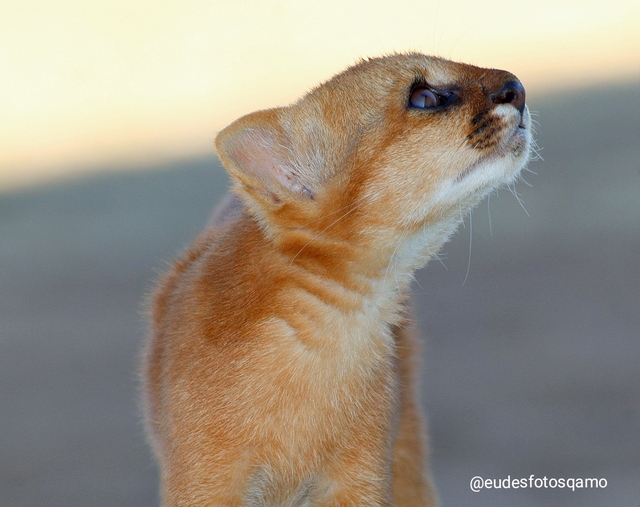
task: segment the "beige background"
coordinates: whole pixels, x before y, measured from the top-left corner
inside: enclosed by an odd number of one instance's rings
[[[414,0],[323,0],[315,2],[250,0],[95,0],[2,0],[0,8],[0,189],[93,169],[118,168],[212,153],[212,142],[216,132],[237,117],[253,110],[287,104],[310,88],[363,57],[398,51],[415,50],[488,67],[509,69],[523,80],[531,96],[554,90],[640,78],[640,4],[635,0],[538,0],[534,2]]]

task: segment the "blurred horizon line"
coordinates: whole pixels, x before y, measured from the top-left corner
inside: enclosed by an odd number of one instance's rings
[[[182,164],[190,164],[211,160],[214,164],[218,159],[213,141],[218,133],[212,128],[203,132],[199,130],[201,137],[209,133],[209,149],[190,149],[178,144],[164,144],[161,150],[149,150],[149,144],[130,147],[112,156],[92,157],[78,157],[76,161],[60,162],[48,165],[36,164],[25,170],[26,165],[14,168],[8,167],[0,168],[0,194],[14,193],[67,182],[77,178],[132,172],[150,171]],[[559,100],[565,92],[571,91],[571,95],[594,92],[602,86],[610,86],[618,88],[636,88],[640,99],[640,68],[637,73],[616,76],[612,78],[578,83],[572,87],[565,83],[561,86],[539,86],[536,95],[528,94],[527,100],[530,105],[532,100],[534,105],[532,112],[536,113],[535,104],[539,102]],[[288,104],[275,103],[266,107],[280,107]],[[294,97],[290,102],[305,94],[309,90],[303,90],[300,94]],[[229,123],[222,125],[219,129],[236,120],[232,119]]]

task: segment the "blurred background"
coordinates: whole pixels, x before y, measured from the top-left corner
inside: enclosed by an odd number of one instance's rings
[[[500,190],[474,212],[437,260],[419,273],[413,298],[425,345],[423,396],[429,417],[434,475],[443,506],[627,506],[640,504],[640,4],[634,0],[539,1],[518,3],[426,0],[281,2],[260,0],[156,1],[3,0],[0,4],[0,506],[157,506],[157,470],[145,442],[137,404],[137,363],[146,332],[144,300],[160,271],[200,231],[229,184],[212,148],[216,132],[237,117],[256,109],[285,105],[362,57],[413,50],[513,72],[524,82],[543,160],[533,161],[515,191]],[[605,477],[608,487],[595,490],[537,489],[470,492],[470,479],[530,477]]]

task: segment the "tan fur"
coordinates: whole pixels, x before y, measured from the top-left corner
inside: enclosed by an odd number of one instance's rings
[[[148,426],[161,469],[163,506],[432,506],[436,504],[427,469],[424,423],[417,399],[415,337],[407,323],[405,300],[413,272],[439,250],[468,210],[498,185],[513,181],[529,157],[530,117],[509,103],[493,103],[488,97],[516,77],[503,71],[483,69],[414,53],[368,60],[346,70],[288,107],[256,112],[239,119],[220,133],[215,142],[222,161],[236,183],[234,189],[243,204],[231,199],[189,251],[161,281],[153,299],[153,331],[146,354],[144,370]],[[409,97],[417,82],[436,90],[455,90],[456,103],[431,110],[409,108]]]

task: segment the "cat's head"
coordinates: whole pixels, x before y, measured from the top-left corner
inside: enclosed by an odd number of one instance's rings
[[[525,90],[516,77],[505,71],[481,68],[418,54],[398,54],[360,62],[318,87],[291,106],[255,112],[241,118],[223,130],[216,139],[217,150],[223,163],[236,182],[237,191],[266,228],[308,228],[317,234],[363,236],[369,231],[378,235],[418,229],[466,211],[496,187],[514,180],[529,158],[531,139],[531,121],[525,102]]]

